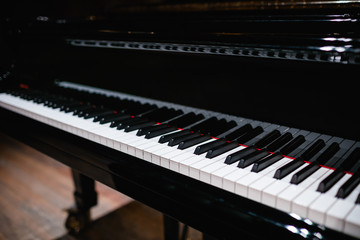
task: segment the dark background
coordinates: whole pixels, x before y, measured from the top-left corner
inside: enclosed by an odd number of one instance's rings
[[[257,58],[154,52],[75,47],[65,44],[66,35],[63,30],[57,32],[46,28],[40,28],[33,32],[31,24],[24,24],[24,19],[33,19],[38,16],[63,17],[89,16],[93,14],[103,14],[114,6],[129,3],[118,1],[109,1],[105,2],[89,1],[13,1],[2,19],[2,47],[1,69],[6,69],[12,64],[16,74],[13,80],[24,82],[30,85],[45,85],[54,81],[55,79],[82,83],[99,87],[206,109],[234,115],[256,119],[353,139],[360,140],[360,116],[358,112],[359,98],[358,82],[359,70],[358,65],[349,66],[340,64],[282,60],[273,60]],[[16,34],[17,25],[8,19],[21,19],[20,31]],[[117,23],[111,23],[113,27]]]

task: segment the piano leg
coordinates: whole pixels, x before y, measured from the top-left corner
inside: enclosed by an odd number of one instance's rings
[[[74,195],[75,201],[75,206],[67,210],[68,212],[68,216],[66,220],[65,225],[70,234],[77,234],[81,232],[87,225],[90,221],[90,209],[97,204],[97,194],[95,190],[95,184],[94,180],[82,174],[75,170],[72,170],[72,174],[75,187]]]
[[[215,238],[207,234],[204,234],[203,232],[203,240],[220,240],[217,238]]]
[[[183,225],[183,227],[181,235],[180,234],[180,223],[176,220],[164,214],[163,214],[164,234],[164,240],[176,240],[180,239],[181,240],[188,239],[188,227],[187,225]],[[221,240],[218,238],[216,238],[207,234],[203,233],[203,237],[202,240]]]
[[[164,214],[163,214],[164,232],[164,239],[167,240],[179,239],[179,222],[176,220]]]

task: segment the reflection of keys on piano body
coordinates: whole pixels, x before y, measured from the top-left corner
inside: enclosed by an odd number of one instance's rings
[[[360,237],[360,142],[340,138],[307,131],[188,107],[84,86],[61,81],[58,93],[52,94],[30,89],[15,90],[0,94],[0,105],[4,108],[98,143],[134,156],[261,203],[291,213],[353,236]],[[85,99],[93,99],[90,104]]]

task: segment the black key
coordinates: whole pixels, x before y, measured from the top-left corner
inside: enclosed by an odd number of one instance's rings
[[[65,103],[60,106],[60,111],[65,111],[65,112],[71,108],[72,107],[80,106],[83,105],[79,102],[71,102],[69,103]]]
[[[360,161],[360,148],[358,147],[350,154],[348,158],[344,160],[344,161],[340,166],[340,168],[344,169],[344,171],[346,171],[351,172],[353,167]]]
[[[50,97],[46,97],[48,98],[43,102],[44,106],[51,107],[55,104],[57,103],[55,102],[59,102],[60,99],[58,97],[54,96],[48,96]]]
[[[121,109],[122,112],[125,112],[131,114],[135,116],[140,116],[140,115],[148,113],[157,109],[158,109],[155,105],[151,105],[147,103],[146,104],[138,103],[140,102],[129,101],[130,104],[126,105],[126,107],[125,109]]]
[[[84,115],[84,117],[85,119],[94,118],[93,122],[97,122],[98,120],[95,121],[95,117],[100,117],[114,113],[113,112],[112,110],[100,109],[96,110],[98,111],[89,112]]]
[[[300,183],[309,176],[321,167],[320,165],[324,165],[328,160],[334,156],[336,152],[338,152],[340,148],[338,143],[334,142],[313,162],[293,175],[290,182],[293,184],[298,184]]]
[[[67,103],[69,103],[69,101],[67,100],[60,100],[52,102],[51,106],[50,107],[54,109],[60,108],[62,106]]]
[[[137,130],[144,127],[152,126],[157,123],[153,121],[147,121],[147,120],[143,122],[139,122],[134,124],[130,124],[125,127],[124,131],[126,132],[130,132],[136,130]]]
[[[350,171],[356,164],[359,160],[360,154],[360,148],[358,147],[353,150],[337,168],[337,169],[322,181],[319,185],[317,191],[318,191],[323,193],[327,191],[339,180],[345,175],[345,171]]]
[[[328,176],[321,182],[320,183],[317,189],[317,191],[322,192],[320,193],[324,193],[326,192],[337,182],[345,175],[345,172],[341,169],[337,169]]]
[[[340,167],[344,169],[344,171],[351,172],[353,172],[353,174],[340,188],[337,193],[336,197],[341,198],[345,198],[352,192],[354,188],[358,186],[360,182],[360,172],[359,174],[360,166],[360,148],[356,148],[349,156],[346,162]]]
[[[94,117],[93,121],[95,122],[99,122],[101,121],[103,117],[109,116],[113,116],[115,114],[114,111],[110,110],[109,110],[99,113],[95,116]]]
[[[350,155],[351,151],[353,150],[352,147],[354,145],[355,141],[351,140],[343,140],[340,144],[340,149],[330,161],[327,161],[325,165],[331,168],[337,169],[341,164],[343,160],[347,158],[347,155]]]
[[[225,121],[227,122],[218,126],[214,129],[211,131],[210,132],[214,137],[215,135],[215,137],[220,135],[220,134],[224,133],[233,128],[237,126],[236,122],[232,120],[233,121]]]
[[[303,135],[299,135],[293,140],[281,149],[280,148],[280,152],[284,155],[287,155],[294,151],[297,148],[302,144],[305,142],[305,137]]]
[[[161,108],[154,109],[151,111],[149,111],[142,114],[139,114],[140,117],[150,119],[155,119],[157,117],[161,117],[164,112],[169,109],[165,108],[167,107],[163,107]]]
[[[270,152],[273,152],[280,148],[290,141],[293,137],[291,133],[287,132],[284,134],[269,145],[265,148]]]
[[[324,147],[325,147],[325,141],[321,139],[319,139],[313,144],[304,152],[302,153],[300,157],[304,159],[306,161],[308,161]]]
[[[355,204],[360,204],[360,192],[355,202]]]
[[[156,120],[155,118],[153,119],[159,122],[162,122],[170,120],[183,114],[183,111],[181,110],[170,109],[166,109],[162,114],[156,117]]]
[[[132,117],[129,114],[119,113],[116,114],[102,117],[99,122],[101,123],[99,124],[105,124],[111,122],[111,125],[115,125],[115,123],[118,123],[116,122]],[[110,127],[114,127],[116,126],[112,126]]]
[[[248,147],[241,150],[229,155],[225,160],[225,163],[228,164],[232,164],[238,161],[244,157],[248,155],[257,151],[259,151],[254,147]]]
[[[145,127],[139,129],[136,135],[138,136],[142,136],[147,134],[152,131],[156,131],[162,129],[167,128],[169,127],[165,124],[159,124],[157,125]]]
[[[189,140],[183,141],[179,144],[178,149],[182,149],[181,150],[185,149],[189,147],[191,147],[200,143],[208,140],[212,138],[208,135],[201,135],[199,136]]]
[[[171,119],[183,113],[181,110],[170,109],[166,107],[163,107],[140,115],[138,116],[156,121],[161,122]]]
[[[65,97],[58,97],[58,99],[52,102],[50,107],[54,109],[57,109],[64,105],[64,104],[68,104],[72,102],[72,101],[69,100],[64,98]]]
[[[238,166],[238,167],[243,168],[247,167],[255,162],[260,160],[270,154],[267,148],[257,151],[251,151],[246,155],[243,154],[247,151],[244,149],[241,151],[242,152],[229,157],[233,159],[231,162],[233,162],[240,160]],[[281,132],[277,130],[273,130],[273,131],[267,134],[255,143],[252,147],[252,149],[261,148],[262,148],[280,138],[281,138]],[[275,147],[279,145],[279,144],[284,141],[282,139],[279,143],[278,141],[272,146],[275,150]]]
[[[224,144],[227,141],[223,138],[219,139],[216,139],[218,140],[207,143],[201,145],[195,148],[194,154],[199,155],[208,151],[211,149]]]
[[[215,137],[219,135],[236,126],[236,125],[235,121],[231,121],[229,122],[224,119],[217,119],[216,117],[212,117],[202,122],[191,127],[192,131],[198,131],[204,134],[210,134],[210,135]]]
[[[130,118],[122,120],[117,126],[117,130],[120,130],[126,128],[129,124],[133,124],[140,123],[144,121],[145,120],[139,117],[130,117]]]
[[[112,128],[117,127],[120,125],[124,123],[125,124],[130,121],[131,122],[134,117],[135,116],[130,116],[130,115],[126,117],[121,117],[118,119],[111,121],[110,127]]]
[[[92,106],[92,107],[88,109],[84,109],[80,111],[77,113],[78,117],[83,117],[87,114],[95,112],[97,112],[99,109],[94,106]]]
[[[200,136],[200,133],[193,133],[189,132],[191,133],[187,134],[173,138],[169,140],[168,145],[169,146],[173,146],[177,145],[182,142],[188,140],[192,139],[196,137]]]
[[[79,103],[77,104],[64,107],[64,110],[62,110],[66,113],[68,113],[74,111],[76,108],[84,106],[84,105],[83,103]]]
[[[85,110],[88,110],[93,108],[92,106],[88,105],[83,105],[79,106],[71,108],[69,109],[73,109],[70,111],[72,111],[74,116],[78,115]],[[65,112],[67,112],[66,109]]]
[[[281,179],[289,174],[305,163],[304,161],[308,161],[311,158],[317,153],[325,146],[325,142],[321,139],[319,139],[310,147],[298,158],[292,161],[287,164],[276,170],[274,177],[274,178],[279,179]]]
[[[309,176],[321,167],[320,166],[318,163],[314,162],[313,162],[293,175],[291,179],[290,183],[294,184],[298,184],[300,183]]]
[[[298,158],[290,162],[284,166],[276,170],[274,177],[274,178],[278,179],[282,179],[283,178],[299,167],[303,165],[305,163],[303,159],[302,158]]]
[[[271,155],[270,155],[267,157],[262,159],[257,162],[255,162],[251,171],[254,172],[259,172],[264,169],[278,161],[282,159],[283,157],[284,156],[280,153],[275,153]]]
[[[245,124],[245,125],[241,127],[236,130],[225,136],[225,140],[226,139],[230,141],[232,141],[240,137],[246,133],[252,130],[253,129],[251,125],[249,124]]]
[[[281,136],[281,135],[280,131],[276,130],[273,130],[273,131],[269,133],[263,137],[253,145],[257,147],[258,148],[262,148],[269,144],[279,137]]]
[[[254,138],[260,134],[264,131],[262,127],[259,126],[257,127],[238,138],[235,140],[239,143],[244,144],[248,141]]]
[[[114,98],[110,97],[104,102],[104,106],[106,106],[111,109],[115,110],[118,113],[124,113],[137,115],[143,112],[148,110],[146,109],[145,111],[144,107],[146,108],[147,106],[148,105],[144,106],[143,105],[138,102],[134,102],[136,101]],[[136,112],[136,110],[138,110],[141,112]]]
[[[345,198],[359,185],[360,181],[360,175],[357,171],[356,173],[353,173],[352,177],[351,177],[341,186],[336,195],[336,197],[341,198]]]
[[[178,129],[175,127],[166,127],[168,128],[163,128],[151,131],[148,131],[148,133],[146,133],[145,137],[146,139],[150,139],[158,136],[172,132]]]
[[[213,158],[217,156],[235,148],[239,146],[239,144],[235,141],[236,142],[226,143],[224,144],[212,149],[208,151],[205,157],[208,158]]]
[[[271,154],[266,150],[258,150],[246,156],[241,159],[240,160],[238,166],[239,168],[243,168],[247,167],[260,159],[261,159]]]
[[[145,119],[141,117],[136,117],[131,119],[135,120],[123,125],[127,125],[123,128],[126,129],[135,125],[144,123],[148,122],[152,122],[153,123],[152,125],[156,123],[154,121],[150,121],[147,119]]]
[[[204,133],[208,133],[219,124],[219,120],[215,117],[211,117],[211,118],[205,120],[191,127],[192,130],[194,131],[198,131]]]
[[[169,141],[173,138],[179,137],[180,136],[187,135],[192,132],[189,130],[184,130],[182,131],[181,131],[173,133],[168,134],[163,136],[159,139],[159,143],[165,143]]]
[[[169,110],[160,117],[156,119],[157,121],[162,122],[167,121],[184,114],[182,110],[169,109]]]
[[[188,113],[175,119],[168,122],[169,125],[176,126],[180,128],[184,128],[201,120],[205,118],[204,117],[202,114],[196,114],[192,112]]]
[[[340,149],[340,147],[338,143],[337,142],[333,142],[316,160],[315,162],[320,165],[326,165],[326,164]]]

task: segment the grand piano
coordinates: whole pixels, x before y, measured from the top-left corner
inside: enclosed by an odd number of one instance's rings
[[[0,98],[1,132],[19,140],[69,166],[73,170],[75,207],[70,210],[66,225],[74,234],[85,228],[89,220],[89,209],[98,203],[93,181],[99,181],[163,213],[166,239],[178,239],[178,220],[199,230],[209,239],[360,239],[360,115],[358,109],[360,57],[359,0],[333,1],[315,0],[223,1],[208,0],[98,1],[13,1],[3,6],[0,21]]]

